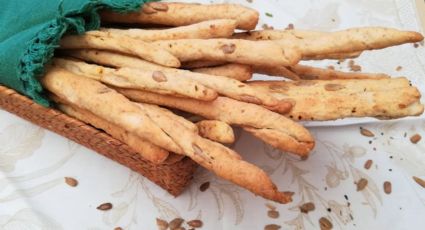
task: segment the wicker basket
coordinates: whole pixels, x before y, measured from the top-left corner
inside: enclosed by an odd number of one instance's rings
[[[182,158],[172,154],[168,158],[163,164],[156,165],[144,159],[127,145],[113,138],[104,132],[51,108],[46,108],[35,103],[26,97],[19,94],[15,91],[0,85],[0,107],[35,124],[50,130],[59,134],[93,150],[115,161],[120,163],[141,174],[161,187],[166,190],[172,195],[177,196],[182,193],[185,188],[190,182],[197,166],[189,157]]]

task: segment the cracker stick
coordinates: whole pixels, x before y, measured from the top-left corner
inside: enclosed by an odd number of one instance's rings
[[[201,39],[181,39],[179,40],[164,40],[151,43],[157,47],[157,48],[166,50],[178,58],[181,62],[185,62],[197,60],[220,61],[230,62],[253,65],[278,66],[289,66],[297,64],[301,60],[301,55],[296,45],[285,44],[280,46],[273,41],[252,41],[237,39],[209,39],[205,40]]]
[[[86,33],[94,35],[99,34],[110,36],[127,36],[136,39],[149,42],[161,40],[189,39],[199,39],[222,38],[227,38],[231,36],[236,27],[236,23],[234,20],[222,19],[217,19],[219,20],[214,20],[202,22],[191,25],[178,27],[167,29],[152,30],[140,29],[124,29],[102,28],[101,31],[90,31]]]
[[[240,5],[232,4],[211,4],[207,5],[187,3],[162,3],[156,2],[154,3],[145,3],[140,13],[120,14],[107,11],[101,13],[102,21],[109,22],[129,23],[150,24],[173,26],[182,26],[215,19],[232,19],[236,21],[238,29],[251,30],[255,28],[259,19],[259,13],[252,9]]]
[[[126,131],[120,127],[114,124],[108,122],[98,117],[92,113],[76,107],[68,105],[63,104],[59,104],[58,108],[65,113],[82,121],[92,125],[97,128],[103,130],[110,135],[115,138],[127,144],[144,158],[152,162],[152,163],[159,164],[163,162],[168,158],[169,152],[139,137],[133,134]]]
[[[240,81],[246,81],[252,78],[253,72],[252,66],[240,64],[236,64],[230,63],[232,64],[227,64],[219,66],[213,67],[200,68],[192,69],[191,71],[199,73],[202,73],[212,75],[223,76],[234,79]]]
[[[263,91],[253,90],[247,85],[236,80],[225,77],[196,73],[188,71],[163,67],[132,57],[114,53],[102,51],[93,51],[78,51],[68,52],[69,55],[89,61],[103,64],[108,66],[121,67],[141,68],[147,71],[158,70],[166,74],[172,74],[191,79],[200,83],[207,87],[216,91],[220,94],[242,101],[253,103],[279,107],[282,103],[280,102]],[[283,104],[287,107],[287,102]]]
[[[366,27],[364,28],[355,28],[331,33],[317,37],[303,39],[295,41],[298,45],[299,50],[302,52],[303,56],[311,56],[338,53],[347,53],[368,50],[381,49],[406,43],[411,43],[423,41],[423,37],[420,33],[409,31],[402,31],[394,29],[379,27]],[[283,47],[292,46],[294,45],[294,40],[286,40],[275,40]]]
[[[306,156],[314,146],[314,139],[306,129],[300,125],[283,116],[268,110],[260,106],[248,103],[238,101],[224,97],[219,97],[215,100],[210,102],[205,102],[184,98],[180,98],[152,93],[125,89],[116,89],[122,94],[135,101],[156,104],[168,107],[175,108],[192,113],[196,114],[211,120],[219,120],[227,123],[246,127],[261,128],[274,130],[280,134],[276,136],[282,143],[280,146],[281,150],[291,152],[302,156]]]
[[[217,93],[201,84],[191,79],[173,74],[174,73],[165,73],[159,70],[149,71],[133,68],[124,68],[114,69],[92,64],[88,64],[84,62],[64,59],[56,58],[52,61],[54,65],[64,68],[76,74],[89,77],[107,84],[124,88],[143,89],[164,94],[179,95],[198,99],[199,100],[212,100],[217,97]]]
[[[298,64],[298,65],[287,67],[286,68],[297,75],[302,79],[309,80],[319,80],[342,79],[372,79],[391,78],[388,75],[380,73],[366,73],[348,72],[344,72],[330,69],[326,69],[308,66]]]
[[[279,192],[276,187],[266,173],[257,167],[247,162],[241,160],[238,154],[232,150],[227,148],[220,144],[208,140],[201,137],[197,134],[188,130],[180,124],[171,119],[165,119],[161,116],[156,116],[150,113],[150,117],[174,140],[179,144],[183,150],[185,155],[188,156],[196,162],[206,168],[212,171],[219,176],[247,189],[252,192],[263,197],[277,202],[284,203],[290,202],[292,193],[286,192]],[[140,104],[143,110],[144,104]]]
[[[262,40],[280,40],[282,39],[293,40],[295,44],[299,39],[302,42],[303,39],[307,39],[309,38],[313,39],[321,36],[329,34],[329,32],[312,31],[304,30],[262,30],[258,31],[251,31],[239,33],[235,33],[231,38],[238,39],[242,39],[255,41]],[[318,55],[303,55],[303,60],[312,60],[335,59],[342,59],[355,58],[361,55],[361,51],[357,52],[341,53],[334,53]]]
[[[324,80],[301,81],[295,82],[261,81],[249,83],[253,86],[267,89],[277,97],[283,100],[290,100],[294,101],[294,108],[286,115],[295,120],[313,120],[317,121],[328,120],[333,120],[348,117],[366,117],[389,118],[395,118],[420,115],[423,111],[423,105],[420,104],[420,94],[417,88],[410,86],[408,80],[404,78],[389,78],[387,79],[378,79]]]
[[[204,120],[197,123],[196,124],[199,130],[199,133],[201,136],[216,142],[227,144],[233,143],[235,140],[235,138],[232,127],[226,123],[221,121],[215,120]]]
[[[182,153],[182,149],[168,136],[144,113],[135,105],[125,97],[114,90],[109,88],[97,81],[71,73],[61,68],[55,67],[50,67],[45,76],[40,80],[45,88],[60,98],[88,111],[110,123],[114,124],[121,127],[127,131],[133,133],[143,139],[148,140],[154,144],[167,150],[177,153]]]
[[[178,59],[168,52],[167,51],[151,45],[151,44],[138,40],[123,36],[117,37],[111,37],[88,35],[70,35],[62,38],[60,42],[60,48],[63,49],[99,49],[115,51],[128,54],[137,56],[143,59],[162,65],[172,67],[179,67],[180,63]]]

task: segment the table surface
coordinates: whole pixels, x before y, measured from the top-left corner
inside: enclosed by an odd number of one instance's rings
[[[319,229],[319,219],[324,216],[333,223],[334,229],[423,229],[425,222],[425,190],[413,181],[412,175],[425,179],[425,140],[413,145],[408,138],[417,133],[425,137],[425,116],[394,121],[358,120],[346,120],[333,123],[308,124],[317,141],[317,146],[307,161],[301,161],[280,152],[255,139],[247,133],[242,133],[234,147],[245,159],[258,165],[269,174],[281,190],[295,191],[294,202],[286,205],[273,204],[215,176],[203,169],[198,170],[193,183],[182,196],[174,198],[143,177],[120,165],[66,139],[22,120],[0,109],[0,229],[15,230],[32,229],[113,229],[119,226],[125,229],[156,229],[156,217],[168,221],[180,216],[186,220],[199,219],[205,223],[203,229],[263,229],[266,224],[278,224],[284,229]],[[298,28],[330,31],[356,26],[385,26],[422,31],[418,12],[422,1],[408,0],[332,0],[266,1],[254,0],[250,3],[244,0],[220,1],[197,0],[196,2],[230,2],[248,5],[261,11],[260,27],[265,24],[284,29],[291,22]],[[423,45],[416,48],[410,44],[380,51],[366,52],[356,61],[368,72],[383,72],[396,76],[407,76],[424,93],[425,59],[425,49]],[[315,210],[306,214],[300,213],[299,206],[306,202],[314,202]],[[276,219],[269,218],[267,204],[272,204],[281,215]],[[358,192],[355,184],[361,177],[369,180],[366,189]],[[361,125],[376,134],[373,138],[364,137],[358,132]],[[98,205],[107,202],[113,203],[113,209],[103,212],[96,209]],[[70,187],[64,181],[64,177],[75,177],[79,183],[77,187]],[[392,194],[384,194],[383,184],[386,180],[392,183]],[[331,64],[346,70],[347,64],[338,65],[334,62],[321,62],[312,64],[325,66]],[[374,161],[369,171],[363,167],[367,160]],[[198,187],[209,181],[210,187],[202,192]],[[402,71],[396,71],[397,66],[403,66]]]

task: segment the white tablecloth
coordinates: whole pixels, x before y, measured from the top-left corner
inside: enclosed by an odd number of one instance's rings
[[[317,146],[308,161],[299,161],[264,144],[246,133],[242,133],[234,148],[247,160],[256,164],[268,172],[281,190],[295,191],[294,202],[286,205],[273,204],[281,215],[275,220],[267,216],[267,201],[216,177],[202,168],[198,171],[192,184],[183,195],[174,198],[146,179],[122,166],[66,139],[29,123],[0,109],[0,229],[11,230],[36,229],[113,229],[119,226],[125,229],[156,229],[155,218],[161,218],[169,221],[177,216],[187,220],[200,219],[205,223],[203,229],[263,229],[266,224],[278,224],[284,229],[319,229],[318,219],[325,216],[333,223],[334,229],[425,229],[425,190],[412,180],[412,175],[425,179],[425,140],[415,145],[408,140],[410,136],[417,133],[425,137],[425,121],[424,117],[383,122],[369,119],[367,124],[359,124],[357,119],[325,124],[345,126],[311,127],[311,131],[317,139]],[[413,0],[307,0],[289,1],[277,0],[259,1],[199,1],[195,2],[238,2],[261,10],[260,26],[265,23],[276,28],[284,28],[291,22],[298,28],[309,29],[334,30],[356,26],[386,26],[414,30],[420,30]],[[425,93],[425,47],[414,48],[412,44],[399,47],[364,53],[358,61],[364,71],[383,72],[396,76],[406,76]],[[298,206],[306,202],[313,202],[317,209],[307,214],[300,213]],[[367,178],[368,184],[365,190],[357,193],[355,183],[360,178]],[[368,138],[359,134],[360,125],[374,132],[376,137]],[[95,209],[98,205],[106,202],[114,204],[112,210],[104,212]],[[79,182],[78,187],[70,187],[64,181],[64,177],[75,177]],[[383,181],[392,182],[392,193],[388,195],[383,192]],[[198,187],[205,182],[210,182],[210,187],[202,193]],[[368,159],[373,160],[373,166],[367,171],[363,166]],[[397,66],[404,67],[400,72],[396,71]],[[346,70],[346,62],[340,66]],[[335,61],[329,62],[339,68]],[[324,66],[330,63],[319,63]]]

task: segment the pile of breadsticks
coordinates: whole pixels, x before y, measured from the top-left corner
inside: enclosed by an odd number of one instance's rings
[[[109,27],[79,35],[65,36],[61,41],[59,50],[41,81],[61,110],[106,132],[131,146],[145,158],[157,164],[162,162],[172,153],[187,156],[219,176],[249,190],[262,197],[282,203],[290,202],[292,193],[279,191],[265,172],[254,165],[243,160],[239,154],[224,145],[235,141],[231,125],[239,126],[265,142],[285,152],[293,153],[305,158],[313,148],[315,141],[309,131],[294,121],[303,120],[330,120],[348,117],[374,117],[388,119],[419,115],[423,111],[418,90],[405,78],[392,78],[385,74],[346,72],[318,68],[297,64],[302,60],[341,59],[354,58],[366,51],[407,43],[421,42],[423,38],[422,34],[380,27],[351,29],[334,32],[325,32],[294,30],[277,30],[249,31],[256,27],[259,15],[256,11],[239,5],[227,4],[209,5],[153,2],[144,5],[140,13],[124,14],[102,12],[102,19]],[[278,78],[274,81],[249,81],[254,73],[259,73],[287,78]],[[179,114],[183,112],[200,117],[199,121],[194,123]],[[122,29],[123,24],[139,28]],[[236,28],[248,32],[235,32]]]

